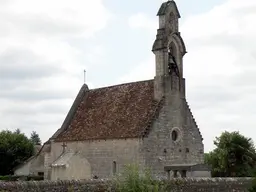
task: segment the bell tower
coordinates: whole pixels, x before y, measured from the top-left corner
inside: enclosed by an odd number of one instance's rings
[[[157,14],[159,18],[159,26],[157,30],[157,34],[153,46],[152,50],[155,55],[155,63],[156,69],[154,80],[154,99],[161,102],[158,113],[147,137],[143,141],[145,148],[145,162],[146,166],[152,168],[153,174],[158,174],[169,177],[175,177],[179,176],[184,177],[201,177],[202,170],[207,177],[210,175],[209,168],[203,164],[204,162],[204,150],[203,139],[194,117],[185,96],[185,79],[183,75],[183,58],[186,53],[185,45],[179,31],[179,24],[180,14],[174,1],[170,0],[162,4]]]
[[[176,4],[173,0],[169,1],[162,3],[162,4],[157,14],[159,18],[159,29],[157,29],[157,33],[155,42],[154,42],[152,50],[155,55],[156,72],[154,82],[155,83],[154,87],[155,91],[154,95],[156,100],[160,100],[164,96],[171,91],[173,93],[179,94],[183,97],[185,97],[185,80],[183,77],[183,57],[186,53],[186,48],[182,38],[179,31],[179,24],[180,14]]]

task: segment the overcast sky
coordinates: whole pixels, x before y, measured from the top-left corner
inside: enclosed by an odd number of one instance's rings
[[[32,131],[38,132],[43,141],[47,140],[61,125],[74,99],[83,83],[83,70],[87,69],[86,80],[89,87],[93,88],[139,80],[150,79],[154,77],[154,56],[151,50],[156,33],[157,25],[157,19],[156,14],[161,4],[162,0],[95,0],[91,1],[87,0],[21,0],[0,0],[0,130],[19,128],[29,136]],[[256,140],[256,86],[256,28],[255,24],[256,16],[256,0],[176,0],[182,17],[180,30],[188,51],[184,58],[184,75],[186,79],[187,99],[202,133],[206,151],[213,149],[213,139],[224,131],[237,131]]]

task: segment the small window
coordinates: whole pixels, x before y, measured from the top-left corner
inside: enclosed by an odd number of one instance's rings
[[[117,168],[116,161],[113,161],[113,173],[115,176]]]
[[[172,139],[173,141],[177,141],[178,137],[178,132],[175,130],[173,130],[172,133]]]
[[[38,172],[38,176],[44,176],[44,172]]]
[[[186,153],[189,153],[189,148],[186,148]]]

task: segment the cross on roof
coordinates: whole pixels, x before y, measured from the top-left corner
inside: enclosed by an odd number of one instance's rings
[[[63,149],[63,153],[64,152],[67,146],[65,142],[64,141],[62,145],[61,145]]]
[[[86,70],[84,70],[84,85],[86,82]]]
[[[63,141],[62,147],[67,147],[66,143],[64,142]]]

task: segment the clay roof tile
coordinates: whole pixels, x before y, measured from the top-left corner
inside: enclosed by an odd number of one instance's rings
[[[158,108],[158,102],[154,100],[154,80],[146,80],[148,81],[143,81],[118,85],[114,86],[88,90],[78,106],[71,121],[65,130],[62,131],[57,137],[55,141],[79,141],[84,140],[107,139],[135,138],[143,136],[147,130],[148,125]]]

